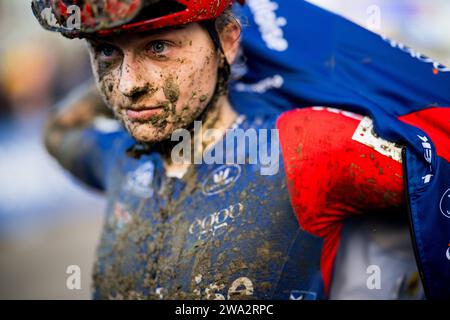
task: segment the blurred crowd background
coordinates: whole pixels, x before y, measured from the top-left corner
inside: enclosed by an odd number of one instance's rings
[[[42,31],[31,13],[29,0],[0,0],[0,299],[89,299],[91,295],[91,271],[102,224],[104,201],[101,195],[79,184],[59,168],[58,164],[46,153],[42,143],[42,127],[54,104],[61,99],[74,87],[91,78],[88,58],[82,41],[77,40],[69,41],[58,35]],[[308,0],[313,3],[338,13],[376,32],[404,43],[446,65],[450,64],[450,0]],[[80,266],[82,271],[82,290],[67,290],[66,285],[66,267],[74,264]],[[381,21],[374,25],[371,16],[377,9]]]

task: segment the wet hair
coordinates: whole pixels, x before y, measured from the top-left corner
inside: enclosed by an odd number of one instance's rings
[[[238,18],[234,13],[231,8],[226,9],[217,19],[216,17],[215,21],[216,27],[219,33],[223,31],[227,25],[231,23],[235,23],[239,28],[241,28],[241,24],[239,19]]]
[[[225,29],[229,24],[234,24],[241,29],[241,25],[239,20],[233,12],[231,7],[223,12],[219,17],[213,20],[209,20],[200,22],[201,26],[205,28],[209,34],[214,44],[216,49],[221,56],[221,64],[218,71],[218,80],[217,91],[216,89],[218,95],[226,95],[228,91],[228,84],[230,77],[231,73],[231,69],[230,62],[226,59],[222,45],[220,39],[220,35]],[[239,41],[239,36],[235,41]]]

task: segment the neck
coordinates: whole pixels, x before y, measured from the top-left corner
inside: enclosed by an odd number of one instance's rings
[[[191,134],[191,138],[193,154],[202,154],[207,148],[212,146],[221,138],[225,135],[227,129],[229,129],[237,117],[237,114],[234,110],[227,96],[220,96],[213,105],[208,106],[204,114],[201,115],[197,121],[201,121],[202,127],[202,144],[195,143],[194,131],[192,125]],[[165,168],[168,175],[181,176],[185,173],[191,164],[181,164],[173,163],[171,159],[171,153],[174,145],[172,141],[165,141],[159,145],[161,145],[159,152],[163,155]],[[210,129],[214,129],[208,132],[213,132],[212,135],[205,136],[206,130]]]
[[[220,96],[215,105],[210,108],[205,115],[202,120],[203,129],[214,129],[218,131],[223,131],[223,132],[231,126],[235,120],[237,116],[237,114],[231,105],[229,99],[225,96]]]

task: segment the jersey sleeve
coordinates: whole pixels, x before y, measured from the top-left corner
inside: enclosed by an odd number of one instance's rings
[[[105,191],[107,183],[108,173],[117,156],[119,148],[127,136],[125,130],[118,126],[111,130],[106,130],[100,126],[98,121],[91,126],[83,129],[68,133],[64,136],[61,144],[59,161],[63,167],[69,171],[73,176],[85,184],[99,191]]]
[[[368,135],[372,133],[358,129],[364,117],[336,109],[316,107],[295,110],[284,113],[279,117],[277,124],[291,202],[301,228],[317,236],[324,238],[321,263],[322,273],[326,289],[329,288],[335,259],[338,248],[343,221],[348,217],[400,206],[404,203],[402,168],[401,163],[380,152],[370,143],[365,144],[355,140],[355,133],[359,135]]]

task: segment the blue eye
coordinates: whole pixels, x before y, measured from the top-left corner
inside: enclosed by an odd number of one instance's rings
[[[102,48],[101,49],[100,51],[103,56],[107,57],[111,57],[115,54],[116,50],[116,49],[110,46],[106,46]]]
[[[150,46],[151,51],[155,54],[163,54],[167,47],[167,45],[165,42],[161,41],[155,41],[151,43]]]
[[[99,44],[93,46],[96,54],[97,55],[99,59],[110,60],[114,59],[119,56],[120,51],[114,46],[113,45],[105,44]]]

